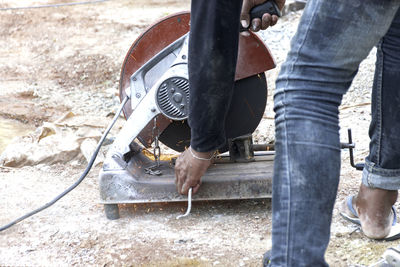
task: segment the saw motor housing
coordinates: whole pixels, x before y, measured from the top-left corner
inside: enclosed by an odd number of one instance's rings
[[[183,120],[188,117],[189,93],[188,68],[188,34],[186,34],[164,49],[150,60],[132,75],[130,79],[130,85],[127,89],[131,99],[131,107],[133,111],[139,103],[140,103],[150,90],[156,90],[156,104],[161,114],[172,120]],[[160,78],[160,73],[164,73]]]

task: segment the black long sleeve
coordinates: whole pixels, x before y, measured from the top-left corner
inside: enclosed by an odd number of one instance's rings
[[[195,150],[201,152],[208,152],[219,148],[225,144],[225,120],[232,96],[238,50],[239,30],[240,13],[242,4],[242,0],[192,0],[191,15],[191,26],[189,44],[189,75],[190,93],[189,124],[191,128],[191,147]]]

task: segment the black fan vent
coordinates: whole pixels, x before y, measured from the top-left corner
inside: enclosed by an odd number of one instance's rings
[[[164,81],[160,86],[157,93],[157,102],[160,109],[163,114],[167,117],[171,119],[177,120],[181,120],[186,119],[188,115],[189,95],[189,84],[187,78],[177,77],[173,77]]]

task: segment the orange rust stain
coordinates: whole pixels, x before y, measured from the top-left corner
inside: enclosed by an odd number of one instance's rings
[[[135,57],[131,54],[130,57],[132,58],[136,61],[137,61]]]
[[[248,99],[244,99],[244,101],[246,104],[253,117],[255,117],[254,111],[252,109],[247,100]]]

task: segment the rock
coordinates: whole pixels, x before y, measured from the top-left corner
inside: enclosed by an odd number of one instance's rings
[[[81,144],[80,148],[81,152],[85,158],[88,163],[91,159],[95,151],[97,146],[98,140],[97,140],[93,138],[87,138],[89,139],[85,139]],[[105,157],[104,154],[99,151],[99,152],[94,163],[94,166],[96,166],[104,162]]]
[[[75,161],[84,158],[89,162],[100,138],[102,134],[101,129],[105,128],[107,121],[101,118],[86,116],[77,116],[70,112],[54,122],[55,123],[46,122],[34,132],[22,137],[15,139],[4,151],[0,156],[0,165],[12,167],[30,166],[40,164],[45,164],[49,165],[57,163]],[[104,162],[104,155],[99,152],[95,164],[97,165]]]
[[[290,1],[286,1],[285,5],[282,11],[282,16],[284,16],[291,12],[300,10],[304,9],[307,1],[305,0],[288,0]]]

